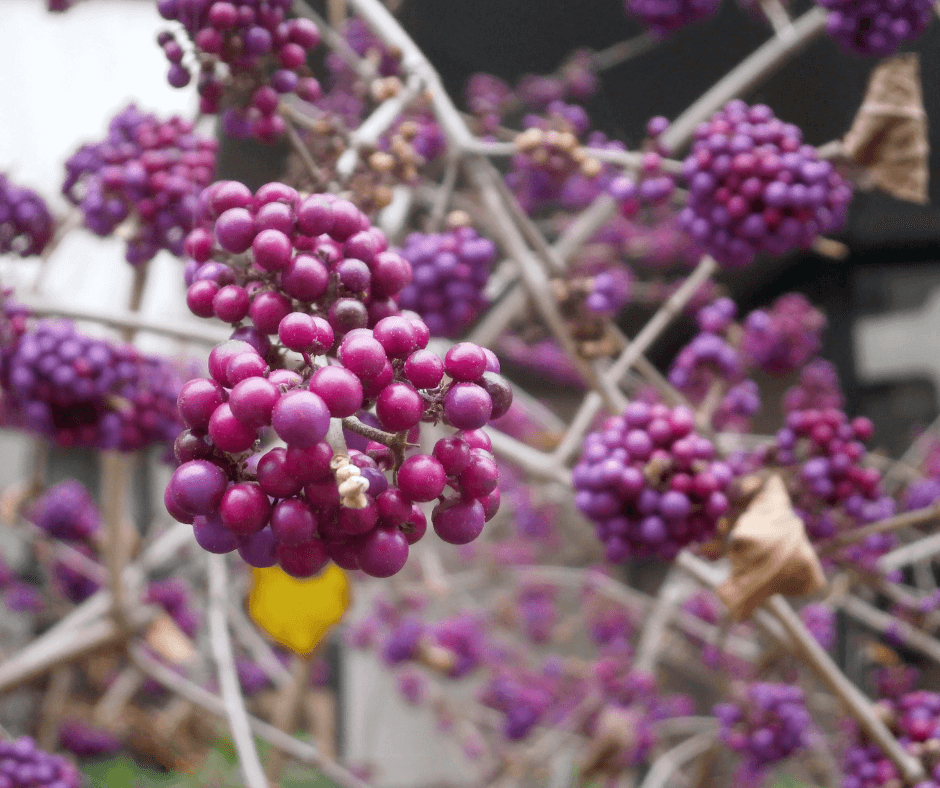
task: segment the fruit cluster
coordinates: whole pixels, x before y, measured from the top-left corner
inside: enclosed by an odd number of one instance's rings
[[[665,37],[687,25],[708,18],[716,12],[720,4],[720,0],[626,0],[625,7],[628,14],[637,17],[659,37]]]
[[[753,310],[744,321],[741,348],[749,363],[763,372],[774,375],[784,375],[804,367],[820,350],[822,333],[826,326],[826,319],[801,293],[789,293],[778,298],[769,310]]]
[[[906,693],[894,701],[881,701],[879,705],[889,727],[904,750],[916,757],[928,756],[924,759],[929,764],[934,762],[933,754],[940,743],[940,693],[920,690]],[[844,772],[842,788],[875,788],[879,786],[902,785],[903,781],[895,765],[878,745],[870,741],[858,730],[846,752],[843,766]],[[917,788],[937,788],[940,784],[940,767],[934,765],[928,772],[927,779],[917,783]]]
[[[412,282],[402,290],[398,297],[399,305],[420,315],[433,336],[454,338],[467,330],[488,305],[484,290],[496,258],[496,246],[488,239],[480,236],[471,227],[457,227],[441,233],[425,234],[413,233],[408,236],[401,254],[410,262],[413,272]]]
[[[287,19],[292,0],[268,0],[260,4],[255,0],[221,0],[193,3],[189,0],[157,0],[157,9],[164,19],[179,22],[192,42],[193,58],[199,65],[197,84],[202,114],[217,114],[226,104],[223,124],[226,132],[235,136],[251,136],[264,141],[276,140],[285,132],[285,122],[278,112],[279,96],[292,93],[312,103],[321,97],[319,82],[310,75],[306,63],[309,52],[321,43],[317,26],[305,18]],[[165,30],[157,39],[170,63],[167,79],[173,87],[184,88],[192,79],[190,68],[185,65],[186,51],[173,33]]]
[[[905,43],[916,39],[928,26],[934,14],[934,4],[929,0],[817,0],[818,4],[830,10],[826,22],[826,30],[844,50],[868,56],[884,57],[893,54]]]
[[[81,788],[83,780],[80,774],[74,766],[62,757],[48,753],[38,748],[35,741],[29,737],[22,737],[16,740],[0,741],[0,779],[10,788]]]
[[[690,186],[688,206],[679,214],[682,224],[699,246],[726,267],[739,268],[749,265],[757,253],[783,254],[794,249],[809,247],[817,236],[841,229],[852,193],[849,185],[828,161],[820,160],[814,147],[803,144],[801,130],[776,118],[770,108],[761,104],[750,107],[741,101],[732,101],[696,130],[695,141],[684,165],[684,174]]]
[[[743,756],[746,770],[753,772],[762,770],[805,747],[811,718],[806,708],[802,690],[798,686],[765,682],[755,682],[747,685],[736,702],[718,704],[713,711],[720,722],[720,737],[723,743]]]
[[[216,141],[195,134],[191,123],[178,117],[163,121],[131,104],[110,121],[107,137],[103,141],[84,145],[66,161],[67,176],[62,188],[63,194],[82,211],[85,226],[100,236],[109,236],[121,223],[130,222],[125,259],[134,266],[150,261],[161,249],[181,256],[185,236],[192,229],[196,213],[198,195],[211,180],[215,166]]]
[[[385,237],[350,203],[324,194],[303,198],[284,184],[268,184],[253,194],[241,184],[225,182],[211,186],[204,195],[204,214],[212,225],[192,231],[185,246],[193,258],[187,301],[197,316],[216,316],[234,324],[249,319],[233,336],[209,354],[209,377],[188,382],[179,395],[179,410],[187,428],[175,444],[179,466],[166,490],[167,507],[178,520],[194,523],[197,540],[209,551],[226,552],[237,549],[252,566],[279,565],[298,577],[317,573],[331,557],[338,565],[384,578],[404,567],[409,545],[422,537],[428,524],[419,504],[438,500],[430,520],[443,540],[459,545],[474,540],[499,506],[498,470],[483,426],[508,412],[513,394],[493,353],[470,343],[455,344],[443,358],[427,348],[431,332],[415,313],[399,313],[393,297],[412,280],[411,266],[400,255],[386,250]],[[436,442],[432,454],[410,454],[421,421],[443,421],[457,432]],[[368,440],[361,449],[342,452],[331,419]],[[271,432],[286,445],[259,449]]]
[[[655,555],[666,560],[673,557],[687,544],[706,540],[713,535],[719,521],[729,510],[728,490],[733,478],[729,465],[716,459],[715,447],[709,440],[695,433],[693,416],[686,408],[671,408],[661,404],[649,405],[639,401],[629,404],[622,416],[609,418],[600,430],[586,436],[583,453],[573,472],[576,506],[595,523],[598,536],[605,544],[607,560],[620,563],[630,557]]]
[[[156,443],[171,443],[181,428],[174,404],[182,383],[178,371],[165,360],[143,354],[134,347],[82,335],[70,321],[41,320],[22,328],[12,342],[4,341],[0,358],[0,383],[5,391],[5,404],[11,421],[28,430],[45,435],[62,446],[83,446],[131,451]]]
[[[0,254],[14,253],[24,257],[40,254],[51,240],[54,232],[54,220],[44,200],[35,192],[27,188],[15,185],[4,175],[0,173]]]

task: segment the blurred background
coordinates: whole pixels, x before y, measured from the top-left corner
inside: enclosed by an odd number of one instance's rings
[[[838,365],[852,413],[869,415],[880,427],[875,441],[893,455],[907,446],[912,430],[935,419],[940,409],[940,211],[874,194],[857,194],[842,240],[850,254],[839,260],[804,253],[724,279],[744,312],[789,290],[801,291],[826,312],[830,321],[825,355]],[[83,142],[100,137],[109,117],[132,101],[148,111],[194,116],[194,90],[173,90],[165,81],[166,61],[153,39],[164,26],[151,0],[84,0],[64,15],[47,14],[44,0],[0,0],[0,26],[5,36],[0,52],[0,169],[44,195],[61,214],[67,207],[59,192],[65,159]],[[524,73],[551,73],[574,48],[600,49],[642,32],[640,26],[625,17],[621,0],[404,0],[396,12],[439,70],[450,93],[460,99],[467,76],[481,70],[513,82]],[[602,74],[602,88],[588,108],[596,127],[615,137],[636,143],[651,115],[676,116],[767,38],[768,29],[731,0],[726,0],[719,15],[681,31],[652,50]],[[391,677],[364,654],[333,651],[333,688],[339,693],[338,744],[348,758],[377,760],[383,764],[382,786],[459,782],[463,757],[450,740],[435,734],[433,718],[400,702]],[[859,106],[873,62],[843,55],[830,40],[822,37],[747,98],[770,105],[778,116],[803,128],[808,142],[819,145],[843,136]],[[41,278],[44,297],[90,308],[126,303],[132,280],[121,241],[75,232],[55,252]],[[184,324],[195,319],[186,310],[179,262],[162,252],[153,263],[141,311],[152,319]],[[286,150],[247,143],[224,144],[219,176],[241,177],[255,186],[279,173]],[[0,487],[22,477],[30,463],[29,438],[3,432],[0,436]],[[940,24],[934,24],[917,44],[925,86],[940,85]],[[70,475],[94,486],[97,467],[79,452],[54,456],[50,482]],[[2,280],[21,288],[32,288],[39,273],[37,263],[18,261],[0,263]],[[933,151],[940,149],[940,91],[928,88],[925,98]],[[651,357],[664,367],[686,338],[680,327],[659,343]],[[146,350],[165,353],[198,351],[144,334],[140,341]],[[940,200],[940,159],[932,154],[930,191],[934,205]],[[793,1],[790,10],[796,15],[811,4]]]

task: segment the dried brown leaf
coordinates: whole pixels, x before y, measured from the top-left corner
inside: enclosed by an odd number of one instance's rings
[[[740,620],[749,616],[757,606],[774,594],[801,595],[811,593],[825,586],[825,580],[817,555],[806,534],[803,522],[794,512],[782,478],[776,475],[769,478],[763,488],[736,522],[730,534],[728,554],[732,569],[730,578],[718,588],[717,592],[736,618]]]
[[[878,188],[897,198],[923,204],[928,201],[929,145],[927,131],[927,118],[923,105],[918,54],[908,53],[884,60],[872,72],[865,97],[851,128],[843,140],[844,153],[854,162],[865,169],[860,186]]]

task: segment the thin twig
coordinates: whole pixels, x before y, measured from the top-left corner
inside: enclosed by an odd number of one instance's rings
[[[708,730],[690,738],[659,756],[653,763],[646,777],[640,785],[640,788],[665,788],[672,776],[685,764],[707,750],[715,741],[717,734],[715,730]]]
[[[797,650],[822,680],[842,701],[868,735],[894,763],[901,772],[906,782],[914,785],[925,778],[924,766],[902,747],[875,711],[871,701],[842,673],[832,659],[807,630],[797,614],[781,595],[773,595],[764,606],[775,616],[794,641]]]
[[[898,548],[880,557],[877,563],[879,571],[885,573],[889,572],[916,561],[928,559],[940,552],[940,532],[924,538]]]
[[[824,543],[817,548],[820,556],[829,555],[846,546],[866,539],[871,535],[889,532],[911,527],[927,524],[940,518],[940,502],[933,505],[903,513],[841,534]]]
[[[628,60],[646,53],[655,47],[661,41],[648,31],[617,43],[597,52],[592,55],[591,64],[594,71],[599,73],[614,67]]]
[[[125,526],[125,513],[127,488],[130,481],[127,456],[114,451],[101,453],[102,494],[102,512],[106,527],[106,536],[104,544],[105,559],[112,598],[111,611],[119,630],[128,632],[127,611],[127,595],[124,578],[124,570],[128,560],[127,549],[128,542]]]
[[[922,631],[906,622],[876,608],[853,595],[847,595],[838,603],[848,614],[880,633],[893,632],[908,646],[920,652],[940,665],[940,642]]]
[[[192,326],[170,325],[163,322],[148,319],[130,312],[111,311],[105,312],[59,303],[53,303],[26,298],[21,302],[33,313],[39,316],[56,316],[93,322],[117,328],[126,329],[161,335],[176,339],[208,345],[215,345],[229,338],[230,331],[220,326],[193,323]]]
[[[307,147],[304,143],[300,135],[295,126],[294,121],[296,114],[291,108],[287,108],[280,113],[284,121],[289,141],[296,153],[300,156],[301,160],[308,171],[314,183],[318,183],[321,176],[321,172]]]
[[[336,164],[336,174],[343,179],[348,179],[354,172],[359,159],[359,149],[375,146],[383,133],[389,128],[421,90],[421,81],[413,76],[398,93],[382,102],[358,128],[350,134],[347,148],[340,156]]]
[[[224,556],[210,553],[207,557],[207,570],[209,577],[209,609],[208,614],[211,646],[217,667],[220,687],[225,713],[238,757],[240,769],[245,780],[246,788],[268,788],[268,784],[252,734],[237,675],[226,615],[227,597],[227,569]]]

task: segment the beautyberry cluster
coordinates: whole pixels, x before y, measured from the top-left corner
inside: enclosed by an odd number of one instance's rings
[[[932,19],[934,4],[929,0],[817,0],[818,4],[830,10],[826,22],[826,28],[829,35],[835,39],[843,50],[869,56],[884,57],[895,53],[901,45],[918,37],[927,27]]]
[[[11,788],[81,788],[82,780],[80,773],[72,764],[60,756],[54,755],[39,749],[31,737],[22,737],[13,741],[0,741],[0,781]]]
[[[637,17],[659,37],[665,37],[687,25],[712,16],[720,6],[720,0],[626,0],[625,5],[626,12],[630,15]]]
[[[798,686],[765,682],[755,682],[747,685],[740,697],[733,702],[720,704],[713,709],[719,721],[721,741],[742,756],[745,774],[760,773],[769,766],[787,757],[805,747],[811,718],[806,708],[802,690]]]
[[[46,491],[28,510],[26,518],[53,538],[79,542],[89,541],[96,534],[101,524],[101,516],[95,503],[88,491],[82,484],[74,480],[66,480]]]
[[[15,185],[4,175],[0,173],[0,254],[17,254],[22,257],[27,257],[40,254],[53,237],[54,229],[54,220],[44,200],[35,192],[25,187]]]
[[[669,372],[669,381],[695,405],[711,409],[710,420],[713,427],[724,430],[746,430],[753,415],[760,409],[761,403],[759,388],[755,382],[745,377],[746,361],[739,349],[740,327],[733,322],[737,307],[730,298],[719,298],[701,309],[697,315],[700,333],[678,353]]]
[[[199,317],[216,317],[235,326],[249,318],[255,329],[246,333],[264,356],[269,350],[269,336],[277,333],[282,320],[296,308],[316,313],[318,332],[325,332],[315,344],[301,345],[317,356],[333,344],[334,334],[339,337],[356,328],[370,326],[399,311],[393,298],[412,280],[411,266],[401,255],[388,250],[385,236],[350,202],[325,194],[300,198],[295,189],[276,182],[261,186],[255,194],[239,182],[225,181],[213,183],[201,196],[200,226],[189,235],[184,248],[192,261],[187,265],[187,305]]]
[[[780,255],[797,248],[808,248],[818,235],[839,230],[843,226],[852,189],[829,162],[820,160],[814,147],[803,144],[801,130],[776,118],[770,108],[762,104],[751,107],[736,99],[697,129],[694,143],[683,167],[690,191],[688,206],[679,214],[683,225],[699,246],[727,268],[747,267],[759,252]]]
[[[468,342],[453,346],[443,359],[426,347],[431,333],[416,314],[399,314],[393,298],[412,278],[409,262],[387,249],[385,239],[351,203],[321,194],[302,199],[284,184],[267,184],[254,195],[240,183],[224,182],[211,186],[204,195],[204,211],[214,230],[199,228],[186,241],[193,259],[187,301],[197,316],[215,315],[234,324],[250,320],[228,340],[209,354],[209,377],[188,382],[179,395],[179,411],[188,429],[177,440],[178,468],[166,490],[167,507],[176,519],[194,524],[197,540],[207,551],[226,552],[237,549],[251,566],[280,565],[291,574],[309,577],[332,559],[342,567],[386,578],[403,568],[410,546],[424,535],[427,519],[418,504],[439,500],[430,520],[443,540],[459,545],[474,540],[499,506],[498,471],[483,425],[505,414],[512,402],[511,386],[499,375],[496,355]],[[405,455],[422,421],[443,421],[458,431],[438,441],[432,454]],[[369,442],[343,456],[325,441],[333,418]],[[262,453],[260,447],[271,432],[285,443]]]
[[[4,345],[0,354],[0,384],[5,389],[7,407],[16,423],[30,431],[45,435],[62,446],[83,446],[131,451],[156,443],[170,442],[176,437],[180,427],[174,403],[182,382],[177,370],[165,360],[143,354],[133,346],[85,336],[69,321],[41,320],[29,326],[14,342]]]
[[[934,752],[940,744],[940,694],[921,690],[907,693],[895,700],[882,700],[879,704],[882,708],[887,724],[903,749],[915,757],[919,758]],[[894,764],[879,746],[869,740],[860,730],[856,730],[854,740],[846,751],[843,767],[844,772],[842,788],[874,788],[884,786],[903,785],[903,780]],[[933,765],[928,770],[927,779],[917,783],[917,788],[937,788],[940,784],[940,765]]]
[[[830,362],[823,359],[812,360],[801,370],[798,384],[785,392],[783,400],[783,406],[786,413],[803,410],[823,410],[829,408],[841,408],[845,403],[836,367]]]
[[[750,364],[765,373],[775,375],[783,375],[802,368],[819,352],[821,345],[821,335],[826,326],[826,319],[801,293],[788,293],[777,299],[769,310],[753,310],[744,321],[741,348]]]
[[[107,136],[102,142],[86,144],[66,161],[67,176],[61,191],[83,212],[85,226],[101,237],[109,235],[122,223],[131,221],[130,236],[127,241],[126,260],[133,265],[147,262],[163,249],[182,256],[184,237],[192,228],[196,213],[198,195],[211,180],[215,166],[216,141],[195,134],[191,123],[178,117],[163,121],[131,104],[111,120]]]
[[[192,41],[192,60],[199,63],[197,81],[201,113],[216,114],[226,106],[223,129],[233,136],[252,136],[260,140],[275,140],[285,131],[285,122],[277,112],[281,95],[294,94],[307,101],[316,101],[321,95],[320,84],[309,73],[306,64],[308,53],[320,44],[320,33],[315,24],[304,18],[287,19],[292,0],[214,0],[157,0],[157,8],[163,18],[181,24]],[[170,63],[167,79],[173,87],[183,88],[192,80],[191,69],[184,62],[187,53],[174,34],[168,31],[160,34],[158,41]]]
[[[686,408],[671,408],[661,404],[649,405],[638,401],[629,404],[622,416],[608,419],[600,430],[586,436],[583,454],[573,472],[576,506],[595,523],[598,536],[605,544],[607,559],[612,562],[621,562],[629,558],[654,555],[669,560],[688,544],[708,539],[713,535],[719,520],[729,510],[728,489],[732,481],[732,472],[726,464],[717,460],[714,446],[709,440],[695,433],[693,416]]]
[[[397,295],[399,305],[420,315],[433,336],[454,338],[467,330],[488,305],[484,290],[496,258],[496,246],[488,239],[480,236],[471,227],[456,227],[441,233],[426,234],[412,233],[407,237],[401,253],[410,263],[413,271],[412,282]]]
[[[776,434],[775,461],[781,465],[794,467],[797,474],[791,485],[791,496],[797,512],[805,522],[808,535],[814,540],[830,538],[843,531],[893,516],[895,512],[895,501],[882,491],[881,474],[876,468],[863,467],[860,463],[866,452],[864,442],[871,438],[873,431],[872,422],[862,417],[851,420],[840,410],[831,409],[795,411],[788,415],[786,426]],[[871,534],[863,540],[844,549],[845,556],[869,568],[873,567],[875,559],[893,546],[896,538],[892,533]]]

